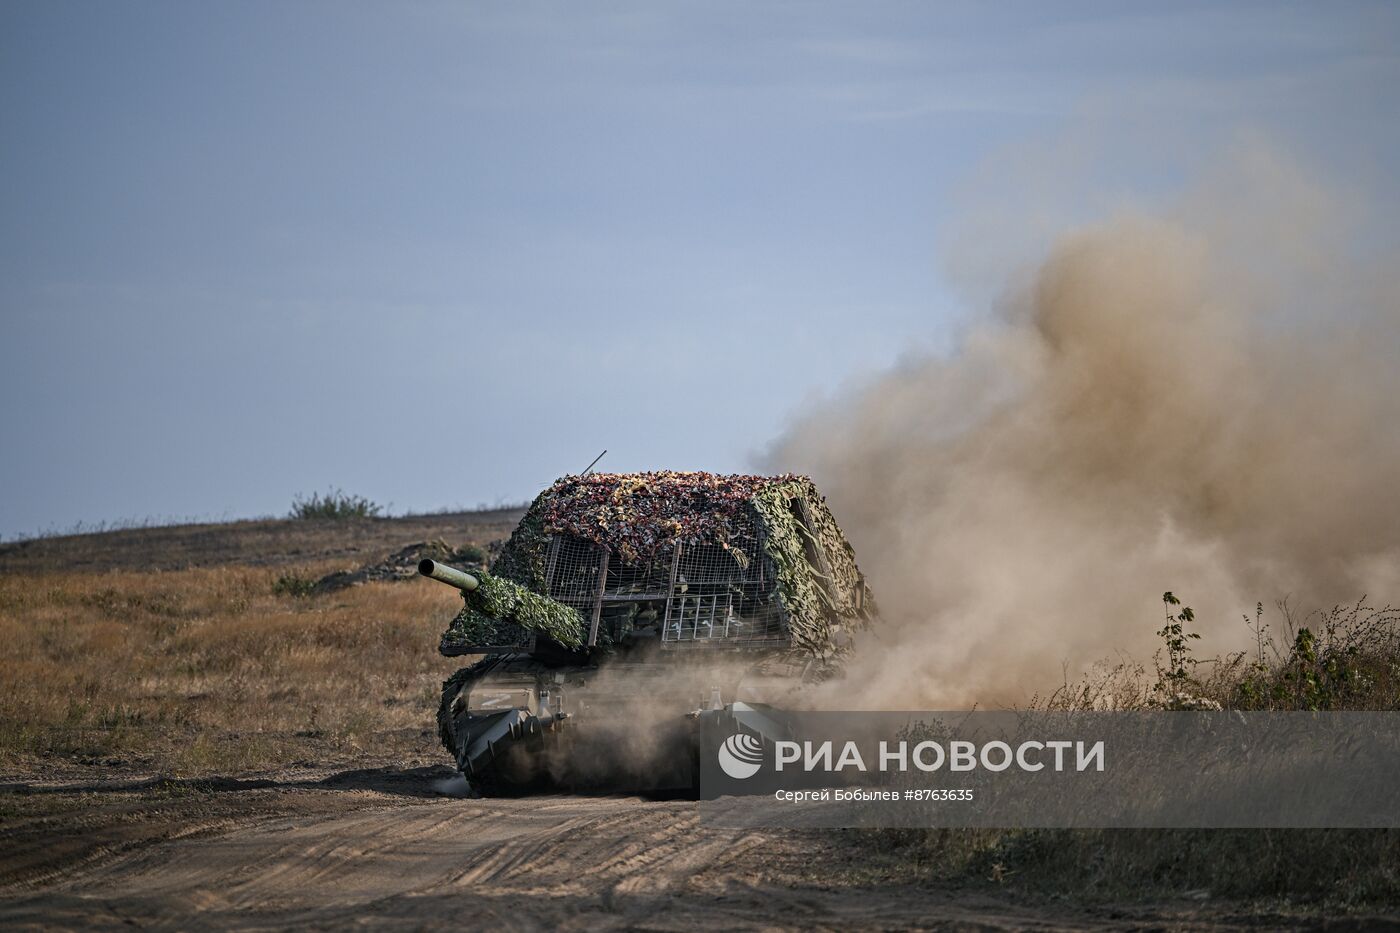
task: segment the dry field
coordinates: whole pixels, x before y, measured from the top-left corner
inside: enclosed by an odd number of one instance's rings
[[[318,596],[293,595],[284,584],[374,562],[407,543],[435,538],[483,546],[508,534],[519,513],[507,511],[335,522],[275,520],[132,530],[34,540],[0,546],[0,671],[8,688],[0,697],[0,772],[17,777],[29,773],[211,775],[321,761],[389,761],[431,753],[436,741],[430,731],[442,680],[458,666],[435,653],[436,640],[461,600],[451,589],[425,580],[369,584]]]
[[[170,571],[16,575],[0,577],[0,669],[9,688],[0,697],[0,769],[15,774],[43,768],[137,771],[193,776],[290,765],[313,758],[367,756],[375,760],[420,749],[420,734],[430,729],[442,681],[457,666],[435,654],[436,639],[461,601],[453,590],[431,582],[373,583],[322,596],[301,597],[274,592],[279,578],[290,572],[313,578],[342,566],[325,561],[289,569],[231,566]]]

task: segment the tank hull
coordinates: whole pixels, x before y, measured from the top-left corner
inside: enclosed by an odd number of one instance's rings
[[[461,772],[479,793],[504,794],[553,789],[685,793],[694,789],[698,778],[695,757],[700,729],[735,703],[794,704],[811,678],[781,661],[715,658],[705,665],[619,661],[596,666],[550,666],[524,654],[486,657],[445,682],[438,719],[441,740]]]

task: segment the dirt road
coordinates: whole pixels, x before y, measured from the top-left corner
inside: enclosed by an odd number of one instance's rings
[[[840,834],[724,832],[701,824],[694,802],[615,797],[545,797],[478,801],[439,795],[446,769],[420,768],[181,783],[10,786],[0,798],[0,928],[49,927],[221,928],[344,927],[535,929],[773,929],[812,928],[1057,929],[1120,928],[1222,929],[1257,925],[1265,918],[1224,916],[1197,905],[1090,913],[1062,906],[1010,902],[987,890],[895,883],[866,868]]]

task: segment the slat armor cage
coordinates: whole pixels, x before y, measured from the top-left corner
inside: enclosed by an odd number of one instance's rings
[[[546,595],[575,609],[589,622],[588,645],[619,643],[647,628],[655,628],[664,647],[675,647],[687,643],[724,644],[739,647],[782,647],[787,645],[787,613],[776,590],[777,577],[771,557],[755,546],[674,543],[667,552],[628,562],[605,546],[564,534],[550,535]],[[758,543],[751,526],[748,539]]]

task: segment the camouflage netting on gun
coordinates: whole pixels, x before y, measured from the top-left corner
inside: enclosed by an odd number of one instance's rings
[[[515,581],[537,593],[548,593],[549,536],[564,534],[602,545],[625,564],[654,559],[676,546],[714,545],[743,553],[743,564],[754,554],[756,529],[777,570],[779,592],[790,614],[788,625],[793,645],[823,656],[833,649],[833,624],[864,625],[873,610],[851,548],[810,479],[796,475],[763,476],[661,471],[635,474],[595,474],[562,478],[538,496],[492,567],[492,573]]]
[[[442,647],[462,649],[481,647],[528,647],[532,632],[544,635],[565,647],[576,648],[583,644],[584,621],[575,610],[502,577],[478,571],[479,586],[476,590],[464,593],[464,606],[443,635]]]

